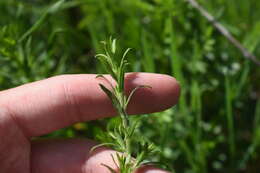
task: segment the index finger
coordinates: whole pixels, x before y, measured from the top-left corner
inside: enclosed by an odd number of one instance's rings
[[[98,84],[104,81],[96,78],[96,75],[92,74],[82,74],[78,75],[65,75],[54,77],[28,84],[15,88],[0,92],[0,107],[5,108],[23,131],[27,137],[43,135],[57,129],[65,127],[74,123],[112,116],[116,114],[110,101],[105,94],[100,88]],[[176,104],[179,94],[179,86],[175,79],[166,75],[147,73],[131,73],[126,75],[125,86],[127,93],[137,86],[142,85],[148,85],[152,87],[152,89],[141,89],[137,91],[129,105],[128,112],[130,114],[138,114],[155,112],[164,110]]]

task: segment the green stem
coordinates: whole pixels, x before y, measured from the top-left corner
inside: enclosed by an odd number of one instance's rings
[[[123,127],[125,130],[129,129],[130,125],[130,123],[128,117],[128,116],[125,110],[123,110],[121,115],[122,123],[123,123]],[[130,137],[126,134],[125,139],[126,153],[130,155],[131,155],[131,141]]]
[[[118,110],[120,115],[124,130],[126,130],[125,137],[125,141],[126,153],[131,156],[131,140],[127,132],[127,131],[131,125],[130,123],[126,109],[125,102],[126,99],[124,98],[126,97],[124,93],[124,88],[121,88],[121,91],[119,91],[120,99],[119,97],[120,103],[120,107],[119,109],[121,110]]]

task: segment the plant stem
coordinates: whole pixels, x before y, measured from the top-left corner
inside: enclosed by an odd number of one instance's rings
[[[128,48],[123,55],[119,65],[113,61],[113,56],[115,55],[116,45],[116,40],[111,38],[108,46],[106,42],[103,42],[105,49],[105,54],[99,54],[95,56],[107,67],[107,71],[112,77],[116,81],[116,86],[112,86],[112,90],[101,84],[98,84],[101,88],[107,95],[111,100],[113,105],[116,109],[121,121],[120,122],[119,126],[112,131],[109,132],[109,137],[115,141],[115,148],[119,149],[124,155],[117,155],[118,162],[118,166],[121,173],[132,173],[143,164],[145,160],[151,153],[155,151],[154,146],[150,143],[142,139],[139,140],[138,145],[138,150],[142,153],[132,154],[132,149],[131,145],[136,143],[135,139],[133,139],[135,131],[136,124],[132,123],[131,122],[127,113],[127,108],[128,104],[136,90],[140,88],[151,87],[144,85],[138,86],[131,91],[129,95],[125,95],[124,81],[125,73],[125,69],[128,64],[125,58],[130,49]],[[105,165],[109,169],[111,173],[115,172],[113,169]],[[133,160],[132,157],[134,155],[136,156],[136,160]],[[105,77],[101,75],[98,76],[105,78]],[[113,55],[111,57],[110,51]]]
[[[121,118],[124,130],[125,130],[129,129],[130,125],[130,120],[129,122],[128,114],[127,114],[125,109],[123,109],[121,115],[120,113],[121,117],[120,115]],[[129,135],[125,135],[125,139],[126,153],[130,155],[131,155],[131,138],[130,140]]]
[[[121,87],[120,86],[118,91],[120,96],[120,107],[118,111],[121,118],[122,123],[123,127],[123,129],[127,131],[131,125],[130,123],[126,109],[125,102],[126,95],[124,93],[124,86]],[[128,155],[132,156],[131,155],[131,140],[128,134],[126,132],[124,139],[125,137],[125,144],[127,156]]]

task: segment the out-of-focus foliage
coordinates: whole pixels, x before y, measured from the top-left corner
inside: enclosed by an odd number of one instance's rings
[[[182,86],[182,93],[178,105],[167,111],[146,117],[141,127],[142,135],[153,142],[161,149],[161,153],[155,160],[168,163],[174,172],[196,173],[217,172],[259,172],[260,152],[260,67],[245,59],[237,49],[232,45],[203,17],[184,0],[69,0],[65,1],[43,0],[0,0],[0,85],[1,89],[11,88],[24,83],[41,79],[55,75],[67,73],[97,73],[105,71],[101,67],[96,65],[95,53],[100,51],[99,41],[104,40],[110,36],[117,37],[122,48],[130,47],[134,49],[128,58],[132,66],[131,71],[141,71],[163,73],[175,76]],[[216,17],[244,46],[257,56],[260,57],[260,0],[199,0],[200,4]],[[71,127],[52,133],[48,137],[62,137],[86,136],[94,138],[100,136],[106,125],[115,126],[119,120],[114,119],[77,124]]]

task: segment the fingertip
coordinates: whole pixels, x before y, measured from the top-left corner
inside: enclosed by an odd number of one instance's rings
[[[130,79],[127,75],[127,78],[128,92],[132,90],[135,86],[142,85],[146,85],[151,86],[151,90],[150,88],[143,88],[138,90],[133,97],[132,100],[129,105],[129,113],[131,114],[140,113],[138,114],[146,113],[150,113],[162,111],[171,107],[175,105],[178,101],[180,93],[180,86],[176,79],[171,76],[162,74],[146,73],[135,73],[134,78],[130,73],[131,78]]]
[[[169,108],[177,104],[180,94],[180,86],[178,81],[173,77],[169,75],[161,74],[161,79],[158,79],[162,81],[157,83],[159,83],[159,87],[163,87],[161,86],[164,85],[163,91],[164,90],[163,96],[165,99],[165,109]]]

